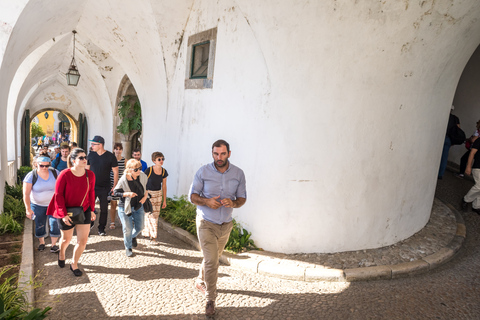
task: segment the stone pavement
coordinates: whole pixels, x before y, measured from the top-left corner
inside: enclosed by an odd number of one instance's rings
[[[216,319],[430,319],[480,319],[480,238],[479,234],[480,216],[472,212],[462,213],[467,231],[465,243],[454,259],[426,273],[400,279],[357,282],[296,281],[281,279],[222,265],[220,269]],[[48,252],[35,252],[35,269],[40,271],[43,286],[35,290],[36,307],[52,306],[49,319],[204,319],[204,302],[201,295],[192,288],[202,254],[183,241],[165,232],[160,232],[160,245],[152,246],[140,239],[135,258],[127,258],[124,251],[121,230],[119,226],[105,237],[91,236],[80,265],[86,274],[76,279],[68,268],[60,269],[56,263],[56,255]],[[460,199],[472,185],[471,181],[456,178],[448,171],[443,180],[438,182],[436,197],[459,210]],[[366,253],[363,264],[370,263],[379,264],[382,259],[394,254],[378,254],[382,249],[375,253]],[[300,265],[315,257],[302,256],[281,257],[283,259],[295,259]],[[429,249],[419,249],[428,255],[432,246],[426,245]],[[71,256],[72,244],[67,252],[67,258]],[[332,260],[332,268],[337,263],[346,263]],[[450,223],[444,227],[453,230]]]

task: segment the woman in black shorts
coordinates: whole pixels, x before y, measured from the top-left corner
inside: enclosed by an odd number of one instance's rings
[[[70,269],[75,276],[81,276],[82,272],[78,267],[78,261],[85,248],[90,230],[90,222],[95,220],[96,216],[94,212],[95,206],[95,176],[93,172],[86,169],[87,162],[85,153],[83,149],[77,148],[70,153],[67,159],[68,169],[63,170],[59,175],[57,181],[54,196],[47,210],[47,215],[51,215],[59,219],[59,227],[61,232],[60,249],[58,259],[58,264],[62,269],[65,265],[65,252],[72,238],[74,228],[76,229],[77,237],[77,243],[73,252],[73,260]],[[81,223],[75,225],[67,214],[67,207],[79,207],[82,206],[85,213],[85,220]]]

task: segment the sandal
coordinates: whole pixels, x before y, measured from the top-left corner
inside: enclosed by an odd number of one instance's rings
[[[109,228],[113,230],[114,228],[115,230],[115,223],[113,222],[111,222]]]

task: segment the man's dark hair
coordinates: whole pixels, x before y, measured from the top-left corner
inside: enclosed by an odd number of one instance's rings
[[[61,151],[62,149],[66,149],[70,150],[70,146],[67,144],[62,144],[60,147]]]
[[[142,153],[141,152],[140,148],[136,148],[132,150],[132,154],[138,152]]]
[[[213,148],[216,147],[218,148],[222,146],[222,145],[226,146],[227,152],[230,152],[229,146],[228,142],[225,141],[220,139],[213,143],[212,148],[212,152],[213,150]]]
[[[76,142],[71,142],[72,148],[75,147],[77,147],[78,146]]]

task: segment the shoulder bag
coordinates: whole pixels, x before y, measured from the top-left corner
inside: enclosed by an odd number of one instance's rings
[[[89,184],[88,173],[86,170],[87,186],[87,190],[85,195],[80,206],[74,207],[67,207],[67,214],[70,218],[71,219],[73,224],[75,225],[80,224],[84,224],[85,218],[85,214],[83,208],[83,204],[88,193],[89,189]]]

